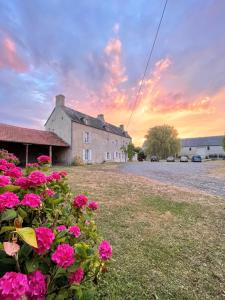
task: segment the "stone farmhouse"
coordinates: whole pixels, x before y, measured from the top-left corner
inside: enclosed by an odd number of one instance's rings
[[[131,138],[125,130],[123,125],[117,126],[107,123],[104,118],[104,115],[100,114],[95,118],[65,106],[65,97],[59,94],[56,98],[55,107],[49,117],[45,124],[45,130],[39,130],[3,124],[0,124],[0,147],[16,154],[19,158],[23,165],[35,161],[35,157],[42,154],[49,154],[52,158],[52,163],[60,163],[68,165],[72,164],[75,159],[81,160],[85,163],[120,162],[126,162],[126,155],[122,149],[131,142]]]
[[[194,155],[200,155],[204,158],[209,157],[221,158],[225,157],[225,152],[223,148],[223,142],[224,136],[209,136],[211,137],[207,137],[191,138],[181,139],[181,153],[179,154],[191,157]]]

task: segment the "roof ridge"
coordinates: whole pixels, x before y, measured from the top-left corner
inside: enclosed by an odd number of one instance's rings
[[[122,136],[128,138],[130,138],[129,134],[121,129],[120,126],[115,125],[108,122],[102,122],[98,117],[94,117],[76,110],[70,107],[64,105],[62,108],[72,121],[85,125],[109,132],[110,132],[116,135]],[[87,117],[91,122],[92,120],[92,124],[83,124],[82,120],[82,116]],[[107,131],[106,129],[107,125],[109,127]]]
[[[44,132],[49,132],[49,131],[33,128],[24,127],[15,125],[13,125],[4,123],[0,123],[0,127],[1,125],[5,126],[14,127],[22,129],[31,130],[39,131]]]
[[[202,137],[204,136],[198,137],[193,137],[185,138],[181,138],[181,140],[194,139],[209,138],[217,138],[224,137],[224,135],[218,135],[214,136],[208,136]]]

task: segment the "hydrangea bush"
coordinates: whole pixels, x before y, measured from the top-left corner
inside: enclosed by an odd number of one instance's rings
[[[102,272],[107,271],[107,265],[112,255],[112,249],[108,241],[101,239],[92,216],[98,208],[98,203],[89,200],[86,195],[79,195],[73,198],[71,191],[67,182],[67,174],[63,171],[46,173],[50,163],[50,158],[46,156],[37,157],[37,163],[27,165],[23,170],[15,165],[20,161],[12,154],[0,149],[0,262],[0,299],[10,300],[75,299],[93,299],[95,287]]]

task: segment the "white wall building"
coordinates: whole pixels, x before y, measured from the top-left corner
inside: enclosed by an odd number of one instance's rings
[[[224,136],[210,136],[212,137],[207,137],[191,138],[181,139],[181,151],[180,155],[183,155],[191,157],[190,158],[194,155],[201,155],[203,158],[213,156],[220,158],[218,157],[225,157],[225,152],[223,148],[223,142]]]

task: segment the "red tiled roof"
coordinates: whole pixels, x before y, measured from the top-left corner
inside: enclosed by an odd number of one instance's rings
[[[56,135],[55,133],[47,131],[41,130],[32,129],[20,127],[4,124],[0,124],[0,141],[15,142],[33,144],[47,145],[68,147],[69,145]]]

